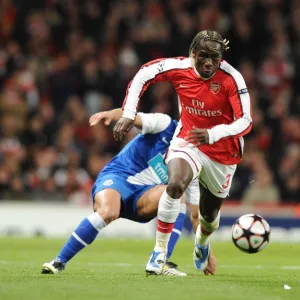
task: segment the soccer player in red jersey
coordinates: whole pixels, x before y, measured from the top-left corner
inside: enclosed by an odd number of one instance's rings
[[[237,165],[241,160],[243,149],[243,136],[251,130],[252,124],[250,98],[245,82],[241,74],[227,62],[222,59],[223,52],[228,49],[228,41],[224,40],[216,31],[201,31],[194,37],[189,50],[189,57],[182,57],[159,59],[143,65],[130,83],[128,87],[123,106],[123,115],[114,127],[114,136],[118,141],[132,127],[136,114],[137,105],[143,93],[151,83],[166,81],[172,83],[179,97],[181,106],[181,118],[165,159],[168,167],[169,179],[166,190],[162,195],[159,202],[156,238],[156,244],[146,268],[147,274],[160,274],[165,263],[165,257],[168,241],[179,210],[180,199],[189,184],[194,178],[198,177],[201,186],[200,207],[200,223],[196,232],[193,256],[196,269],[201,270],[206,270],[210,251],[210,236],[219,227],[220,211],[223,200],[227,197]]]

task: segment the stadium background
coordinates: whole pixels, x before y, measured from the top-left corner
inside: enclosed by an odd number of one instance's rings
[[[260,213],[269,219],[271,226],[280,227],[279,236],[286,233],[283,229],[300,227],[299,211],[300,189],[300,0],[211,0],[207,1],[187,0],[127,0],[105,1],[87,0],[83,1],[67,0],[1,0],[0,11],[0,117],[0,234],[65,234],[64,227],[70,231],[91,210],[90,189],[97,174],[103,167],[123,146],[113,140],[110,128],[105,128],[102,124],[92,129],[88,124],[88,117],[98,111],[121,107],[127,85],[142,64],[156,58],[187,55],[190,42],[195,33],[204,29],[215,29],[230,41],[230,50],[223,56],[243,74],[251,95],[254,125],[252,132],[246,138],[246,148],[244,158],[235,175],[230,197],[223,211],[223,226],[230,225],[234,219],[243,213],[252,212]],[[146,112],[162,112],[178,118],[176,94],[168,83],[152,85],[141,101],[140,110]],[[45,212],[56,216],[56,220],[45,225],[43,219]],[[125,232],[129,235],[142,235],[148,230],[135,231],[135,225]],[[118,230],[111,229],[108,233],[121,234]],[[62,225],[58,220],[68,219]],[[189,229],[188,219],[185,227]]]

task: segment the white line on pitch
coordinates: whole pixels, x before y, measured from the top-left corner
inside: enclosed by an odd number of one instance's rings
[[[218,266],[222,268],[233,268],[250,269],[273,269],[290,270],[300,270],[300,266],[272,266],[254,265],[230,265],[222,264]]]
[[[274,266],[252,265],[239,265],[235,264],[229,265],[225,264],[221,264],[217,266],[217,267],[229,269],[233,269],[237,268],[244,269],[272,269],[277,270],[275,269],[288,270],[300,270],[300,266]],[[112,266],[119,267],[141,267],[146,265],[144,264],[134,264],[123,262],[112,263],[92,262],[85,263],[81,262],[72,262],[71,260],[70,264],[80,265],[105,267],[114,267]],[[27,262],[25,261],[16,261],[0,260],[0,264],[5,265],[13,264],[24,265],[36,265],[41,263],[42,265],[42,262],[32,261]],[[183,267],[190,267],[193,265],[180,265]]]

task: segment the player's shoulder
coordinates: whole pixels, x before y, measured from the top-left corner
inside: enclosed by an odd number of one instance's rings
[[[220,64],[219,69],[229,76],[233,77],[237,76],[241,76],[242,77],[241,73],[230,64],[227,61],[223,60],[222,60]]]
[[[179,68],[188,68],[192,67],[192,65],[191,61],[189,57],[183,57],[179,56],[181,57],[176,57],[168,58],[168,63],[173,65]]]
[[[159,71],[161,72],[165,70],[172,69],[187,69],[191,67],[192,67],[191,61],[190,58],[186,57],[170,57],[166,58],[160,58],[149,62],[143,65],[143,67],[148,67],[152,65],[156,65]]]
[[[173,58],[168,58],[164,60],[162,60],[158,66],[159,72],[166,72],[170,71],[174,74],[178,74],[179,73],[181,74],[186,71],[191,69],[192,67],[192,66],[190,58],[186,57],[171,57]]]
[[[228,82],[232,82],[233,80],[238,86],[244,84],[244,79],[241,73],[225,60],[222,60],[220,64],[219,69],[224,75],[227,80],[228,78]]]

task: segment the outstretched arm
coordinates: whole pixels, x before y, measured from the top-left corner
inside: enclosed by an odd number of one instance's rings
[[[110,122],[117,122],[122,116],[123,112],[121,108],[117,108],[119,109],[114,109],[109,111],[105,111],[97,113],[91,116],[89,122],[91,127],[97,124],[102,120],[103,120],[105,125],[108,126],[112,123]],[[139,129],[143,130],[142,129],[142,125],[143,126],[141,117],[138,115],[137,115],[134,121],[133,125]]]
[[[153,133],[157,133],[162,131],[166,129],[170,123],[171,119],[168,115],[159,113],[138,113],[134,122],[134,126],[142,131],[142,134]],[[118,108],[113,110],[100,112],[95,114],[91,116],[89,121],[91,126],[98,124],[102,119],[107,127],[113,122],[119,120],[122,114],[122,109]]]
[[[113,130],[114,136],[116,140],[121,140],[123,135],[130,130],[133,124],[134,118],[135,120],[138,103],[141,97],[151,83],[167,81],[172,83],[172,77],[176,70],[181,69],[185,69],[191,66],[189,60],[184,61],[183,58],[168,58],[166,59],[160,59],[149,62],[142,66],[133,79],[129,84],[126,92],[126,96],[123,103],[123,112],[122,117],[117,123]]]

